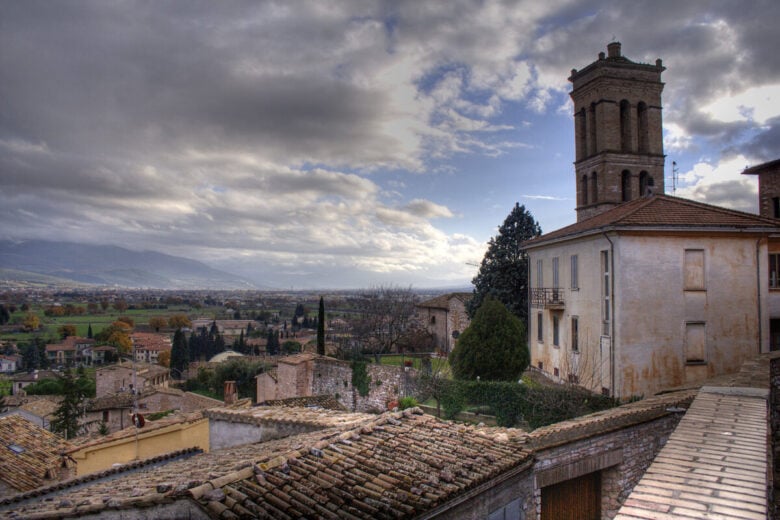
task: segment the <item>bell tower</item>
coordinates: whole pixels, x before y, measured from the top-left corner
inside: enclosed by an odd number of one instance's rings
[[[576,158],[575,165],[578,221],[594,216],[620,204],[649,194],[664,192],[664,158],[662,132],[662,110],[661,95],[664,85],[661,81],[661,73],[666,69],[659,58],[653,65],[634,62],[621,55],[621,43],[613,42],[607,45],[608,54],[599,53],[598,60],[579,71],[573,69],[568,79],[574,85],[571,94],[574,106]]]

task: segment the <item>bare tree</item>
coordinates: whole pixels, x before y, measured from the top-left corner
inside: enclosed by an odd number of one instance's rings
[[[392,352],[407,331],[414,317],[417,297],[410,287],[404,288],[393,286],[379,286],[379,287],[362,291],[358,294],[358,316],[353,325],[353,336],[358,342],[363,352],[371,353],[379,360],[379,354]]]

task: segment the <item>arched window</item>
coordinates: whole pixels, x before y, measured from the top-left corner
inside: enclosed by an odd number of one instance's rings
[[[581,178],[581,205],[588,205],[588,178],[585,173]]]
[[[589,134],[588,139],[588,143],[589,155],[594,155],[598,152],[597,137],[596,105],[595,103],[592,103],[589,111],[588,126]]]
[[[639,153],[649,153],[649,134],[648,109],[646,103],[641,102],[637,104],[638,127],[638,131]]]
[[[586,112],[585,108],[582,108],[576,118],[577,125],[576,134],[577,139],[576,148],[576,154],[578,159],[586,158],[587,154],[587,127]]]
[[[626,170],[622,170],[621,179],[622,201],[626,202],[631,200],[631,176],[630,171]]]
[[[620,102],[620,124],[621,150],[624,152],[628,152],[632,151],[632,141],[631,122],[630,103],[625,99]]]
[[[591,203],[598,203],[598,177],[596,172],[594,171],[592,174],[591,180],[592,184],[591,189],[592,194],[591,195]]]
[[[646,196],[647,194],[648,187],[653,185],[650,175],[645,171],[640,172],[639,180],[640,196]]]

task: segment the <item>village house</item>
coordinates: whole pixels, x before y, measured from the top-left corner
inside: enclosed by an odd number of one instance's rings
[[[50,365],[64,367],[85,364],[85,350],[92,348],[95,344],[95,339],[72,336],[68,336],[62,342],[55,344],[47,344],[45,348],[46,355]]]
[[[17,356],[10,356],[0,355],[0,372],[5,373],[14,373],[17,369]]]
[[[12,393],[15,395],[24,394],[24,388],[29,385],[44,379],[56,379],[60,375],[56,372],[48,370],[37,370],[37,369],[30,372],[21,373],[12,375],[10,378],[12,382]]]
[[[130,337],[133,344],[133,349],[136,361],[152,364],[157,364],[160,352],[169,352],[172,348],[172,340],[169,334],[134,332]]]
[[[459,335],[471,324],[465,306],[472,297],[472,293],[448,293],[417,304],[418,316],[429,332],[434,336],[437,350],[445,355],[453,351]]]
[[[122,362],[101,367],[96,370],[96,397],[121,392],[142,391],[150,387],[167,387],[170,379],[170,370],[160,365],[138,362]]]
[[[770,329],[770,295],[769,250],[780,230],[777,220],[664,195],[663,157],[660,108],[662,62],[653,65],[637,64],[620,55],[620,44],[611,43],[608,58],[601,53],[598,60],[581,71],[572,71],[576,145],[577,223],[523,243],[529,259],[529,347],[532,365],[558,379],[574,383],[619,398],[647,395],[682,385],[699,383],[711,377],[737,370],[744,361],[768,349]]]

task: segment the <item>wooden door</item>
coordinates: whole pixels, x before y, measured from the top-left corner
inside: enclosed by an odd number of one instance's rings
[[[600,472],[595,472],[580,477],[542,488],[541,520],[600,520]]]

